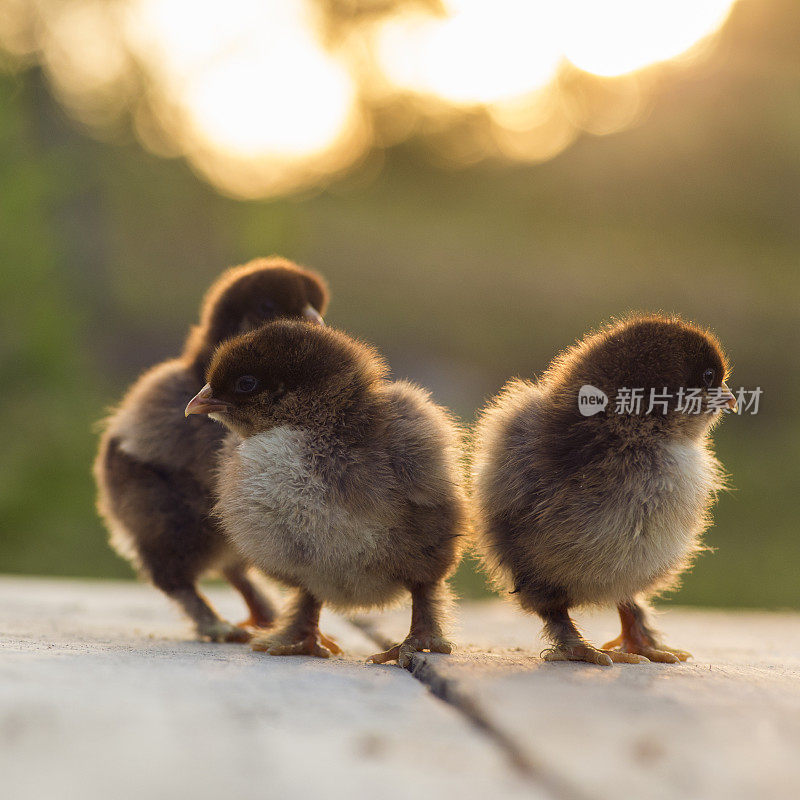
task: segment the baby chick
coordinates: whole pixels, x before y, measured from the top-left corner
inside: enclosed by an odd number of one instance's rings
[[[452,646],[443,637],[442,619],[448,592],[445,580],[456,564],[466,508],[459,484],[459,445],[456,427],[444,410],[433,404],[426,393],[405,381],[387,382],[385,365],[372,349],[333,329],[313,327],[301,322],[280,321],[221,345],[207,370],[208,383],[186,407],[187,416],[206,414],[219,421],[236,434],[221,463],[217,510],[226,532],[236,547],[265,573],[296,590],[291,611],[275,633],[255,640],[252,647],[276,655],[300,654],[326,657],[338,648],[319,633],[318,622],[323,602],[343,611],[382,606],[410,591],[413,606],[410,633],[402,643],[370,658],[375,664],[394,660],[406,667],[416,651],[450,652]]]
[[[98,491],[98,508],[111,533],[111,545],[161,590],[178,602],[194,623],[198,634],[213,641],[248,641],[250,633],[219,618],[195,587],[200,576],[209,570],[217,568],[242,595],[251,613],[247,624],[263,628],[274,622],[274,607],[247,575],[248,565],[228,543],[211,515],[214,467],[225,433],[207,418],[195,417],[187,425],[182,418],[187,401],[203,386],[205,371],[216,346],[226,339],[280,317],[298,317],[321,323],[328,297],[326,285],[319,275],[280,258],[258,259],[225,272],[208,291],[202,307],[200,323],[191,330],[181,356],[153,367],[138,379],[106,422],[94,468]]]
[[[678,318],[655,315],[629,317],[591,335],[559,356],[538,383],[512,380],[483,413],[477,425],[473,480],[483,559],[493,575],[512,588],[523,609],[539,613],[554,647],[544,655],[548,660],[574,660],[609,665],[613,662],[683,661],[691,654],[664,646],[648,620],[646,597],[672,586],[700,548],[699,537],[709,522],[708,511],[723,481],[721,467],[710,449],[709,433],[725,408],[735,408],[735,400],[724,382],[729,367],[719,342],[711,333]],[[616,603],[622,623],[622,635],[599,650],[584,641],[568,614],[574,606]],[[608,405],[579,408],[579,394],[603,398],[595,389],[604,391]],[[630,389],[643,389],[640,413],[626,404]],[[651,390],[669,399],[650,408]],[[688,407],[690,396],[704,403],[698,414]]]

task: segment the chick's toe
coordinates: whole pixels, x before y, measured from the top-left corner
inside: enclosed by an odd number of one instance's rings
[[[603,666],[611,666],[613,662],[609,655],[588,645],[582,644],[577,644],[573,645],[561,645],[550,648],[542,652],[542,658],[546,661],[577,661],[596,664]]]
[[[278,656],[304,655],[322,658],[329,658],[332,653],[340,653],[341,649],[336,646],[336,651],[323,646],[319,633],[292,640],[278,636],[270,636],[256,637],[251,643],[251,648],[256,651],[265,652],[269,655]]]
[[[635,647],[626,647],[620,652],[631,653],[636,653],[648,660],[653,662],[668,663],[677,663],[684,662],[693,656],[691,653],[684,651],[661,646],[656,647],[644,645],[640,645]]]
[[[397,644],[385,651],[374,654],[367,659],[367,663],[382,664],[398,660],[400,651],[400,644]]]
[[[243,628],[223,620],[218,620],[211,622],[198,625],[198,634],[212,642],[221,642],[244,643],[248,642],[251,638],[252,634]]]
[[[603,650],[610,653],[635,655],[641,656],[641,660],[662,663],[676,663],[685,662],[693,655],[686,651],[671,648],[654,642],[652,644],[641,636],[626,638],[622,635],[603,645]]]
[[[336,654],[340,654],[343,652],[341,648],[338,644],[333,638],[329,637],[320,631],[318,635],[321,643],[324,647],[328,649],[331,653]]]
[[[427,651],[436,653],[451,654],[453,647],[452,643],[437,634],[427,636],[409,636],[401,643],[392,647],[388,650],[371,656],[367,661],[380,664],[396,660],[400,668],[409,668],[415,653]]]

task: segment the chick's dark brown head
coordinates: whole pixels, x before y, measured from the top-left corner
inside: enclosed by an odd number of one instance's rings
[[[204,299],[200,324],[207,332],[209,340],[216,344],[231,336],[254,329],[264,323],[282,317],[302,317],[319,322],[326,309],[328,298],[327,288],[321,276],[282,258],[254,259],[245,265],[228,270],[213,285]]]
[[[557,359],[545,376],[545,383],[564,411],[579,421],[582,416],[579,407],[582,386],[601,390],[608,400],[604,411],[586,417],[586,425],[601,424],[605,421],[639,424],[645,419],[652,426],[689,435],[703,435],[723,411],[735,408],[735,400],[726,383],[730,366],[716,335],[676,316],[636,315],[617,321],[584,340]]]
[[[298,321],[280,320],[224,342],[215,352],[207,372],[207,384],[187,406],[185,414],[207,414],[243,436],[249,436],[282,424],[310,424],[327,419],[359,401],[376,388],[386,376],[387,367],[373,349],[335,330]]]
[[[215,346],[230,337],[253,330],[267,322],[283,318],[298,318],[320,323],[328,305],[328,290],[324,279],[318,274],[281,258],[273,257],[256,259],[244,265],[229,269],[214,283],[207,293],[202,304],[200,323],[191,333],[186,348],[190,355],[206,364]]]

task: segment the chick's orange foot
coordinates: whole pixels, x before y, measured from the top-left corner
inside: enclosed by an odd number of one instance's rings
[[[197,625],[197,632],[200,637],[209,641],[219,643],[225,642],[234,643],[246,643],[252,638],[252,634],[243,628],[223,620],[217,620]]]
[[[637,654],[652,662],[667,663],[676,663],[685,662],[693,655],[686,651],[670,648],[660,644],[652,645],[647,643],[626,641],[621,636],[603,645],[604,650],[615,653],[624,654]]]
[[[324,658],[329,658],[331,654],[339,654],[343,651],[334,640],[317,631],[313,633],[307,633],[299,637],[279,634],[255,637],[251,643],[252,650],[264,652],[274,656],[303,655]]]
[[[649,610],[646,604],[635,600],[629,600],[618,604],[618,608],[622,630],[618,637],[605,645],[606,648],[613,648],[620,652],[640,654],[651,661],[663,663],[681,663],[692,657],[690,652],[667,647],[661,644],[659,634],[651,627]]]
[[[409,636],[402,643],[395,645],[387,650],[370,656],[366,661],[377,664],[382,664],[393,661],[397,661],[399,667],[406,668],[410,666],[414,653],[427,651],[439,653],[450,654],[453,648],[452,643],[438,635],[425,635],[423,636]]]
[[[610,666],[614,663],[647,663],[649,659],[642,655],[629,653],[611,649],[597,649],[588,644],[578,644],[557,646],[543,651],[542,656],[545,661],[575,661],[595,664],[603,666]]]
[[[337,655],[342,653],[342,649],[334,639],[326,635],[320,631],[318,634],[319,639],[322,645],[332,653]]]

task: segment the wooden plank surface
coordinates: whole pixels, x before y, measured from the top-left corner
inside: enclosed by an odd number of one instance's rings
[[[609,669],[587,664],[545,663],[537,656],[546,645],[539,637],[540,624],[510,603],[462,604],[455,639],[462,647],[452,656],[422,655],[413,666],[415,673],[448,698],[478,716],[526,759],[534,772],[561,786],[562,796],[580,798],[697,798],[701,800],[800,797],[800,614],[741,613],[676,609],[658,616],[668,644],[694,652],[695,659],[683,665],[615,665]],[[618,634],[618,622],[611,612],[578,617],[591,641],[600,644]],[[408,610],[397,610],[368,623],[389,641],[406,635]]]
[[[188,627],[163,597],[149,587],[133,584],[0,578],[0,796],[15,799],[89,800],[243,798],[399,798],[455,795],[461,798],[544,798],[552,796],[532,779],[510,768],[507,754],[457,710],[433,696],[424,685],[397,667],[366,665],[363,659],[377,647],[346,621],[326,614],[323,628],[338,639],[349,655],[328,660],[270,657],[233,644],[213,645],[192,641]],[[237,599],[223,589],[208,592],[219,609],[235,620],[244,612]]]
[[[454,637],[460,648],[453,656],[420,655],[414,665],[417,680],[393,666],[367,666],[363,660],[377,644],[349,622],[327,613],[323,627],[347,649],[346,657],[330,659],[272,658],[237,645],[212,645],[193,641],[188,627],[169,603],[149,587],[134,584],[0,578],[0,785],[3,797],[27,798],[269,798],[438,796],[453,792],[464,798],[709,798],[788,798],[798,795],[800,767],[800,615],[671,610],[659,619],[670,643],[694,652],[696,660],[684,665],[617,665],[608,669],[583,664],[543,664],[538,622],[504,603],[462,604]],[[408,608],[367,618],[376,639],[397,640],[407,632]],[[598,644],[617,633],[613,614],[581,618],[588,636]],[[208,592],[223,614],[237,620],[244,610],[230,591],[215,588]],[[448,702],[434,698],[426,684]]]

